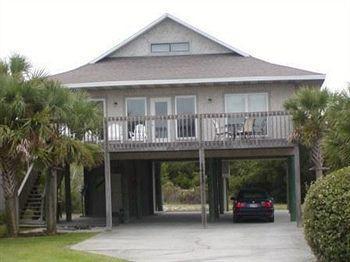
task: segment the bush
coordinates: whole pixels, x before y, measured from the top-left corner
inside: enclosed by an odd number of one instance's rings
[[[350,173],[350,166],[349,167],[336,171],[312,184],[306,196],[304,210],[304,230],[306,239],[314,253],[320,261],[350,261]]]

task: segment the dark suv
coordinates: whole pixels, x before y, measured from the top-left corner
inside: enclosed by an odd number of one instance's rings
[[[239,191],[236,198],[231,198],[233,201],[233,221],[237,222],[242,219],[263,219],[269,222],[274,222],[274,209],[273,198],[269,196],[267,192],[263,190],[257,189],[244,189]]]

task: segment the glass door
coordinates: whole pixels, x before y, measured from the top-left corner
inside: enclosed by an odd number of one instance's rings
[[[126,98],[126,112],[128,117],[130,117],[130,118],[127,124],[128,138],[132,140],[133,141],[142,141],[146,140],[147,136],[145,119],[144,117],[146,114],[146,98]]]
[[[169,131],[169,120],[166,119],[166,115],[167,116],[171,114],[171,102],[170,98],[151,98],[151,115],[156,116],[157,116],[157,120],[153,120],[152,127],[152,135],[153,141],[167,141],[170,136]]]
[[[177,139],[182,139],[195,138],[196,136],[196,127],[197,129],[196,120],[193,114],[196,114],[196,97],[194,96],[179,96],[175,97],[175,107],[176,113],[178,118],[176,122],[176,135]]]

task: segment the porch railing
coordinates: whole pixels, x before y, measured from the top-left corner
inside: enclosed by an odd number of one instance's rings
[[[292,123],[290,115],[286,112],[282,111],[271,111],[267,112],[233,113],[180,114],[176,115],[152,116],[118,117],[107,117],[105,128],[108,128],[108,139],[109,147],[111,151],[128,151],[157,150],[161,149],[168,150],[177,150],[195,148],[201,146],[209,148],[255,147],[272,146],[282,146],[288,144],[288,139],[292,130]],[[89,142],[94,142],[103,140],[104,138],[87,134],[84,139]]]

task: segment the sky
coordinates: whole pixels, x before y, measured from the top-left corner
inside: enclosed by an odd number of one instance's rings
[[[198,0],[151,0],[143,1],[127,0],[121,1],[109,0],[0,0],[0,58],[5,58],[14,53],[25,55],[32,63],[35,68],[45,69],[50,75],[69,70],[87,63],[152,22],[165,13],[169,13],[230,45],[258,58],[271,62],[327,74],[325,85],[331,90],[340,91],[347,87],[350,82],[350,0],[218,0],[214,1]]]

